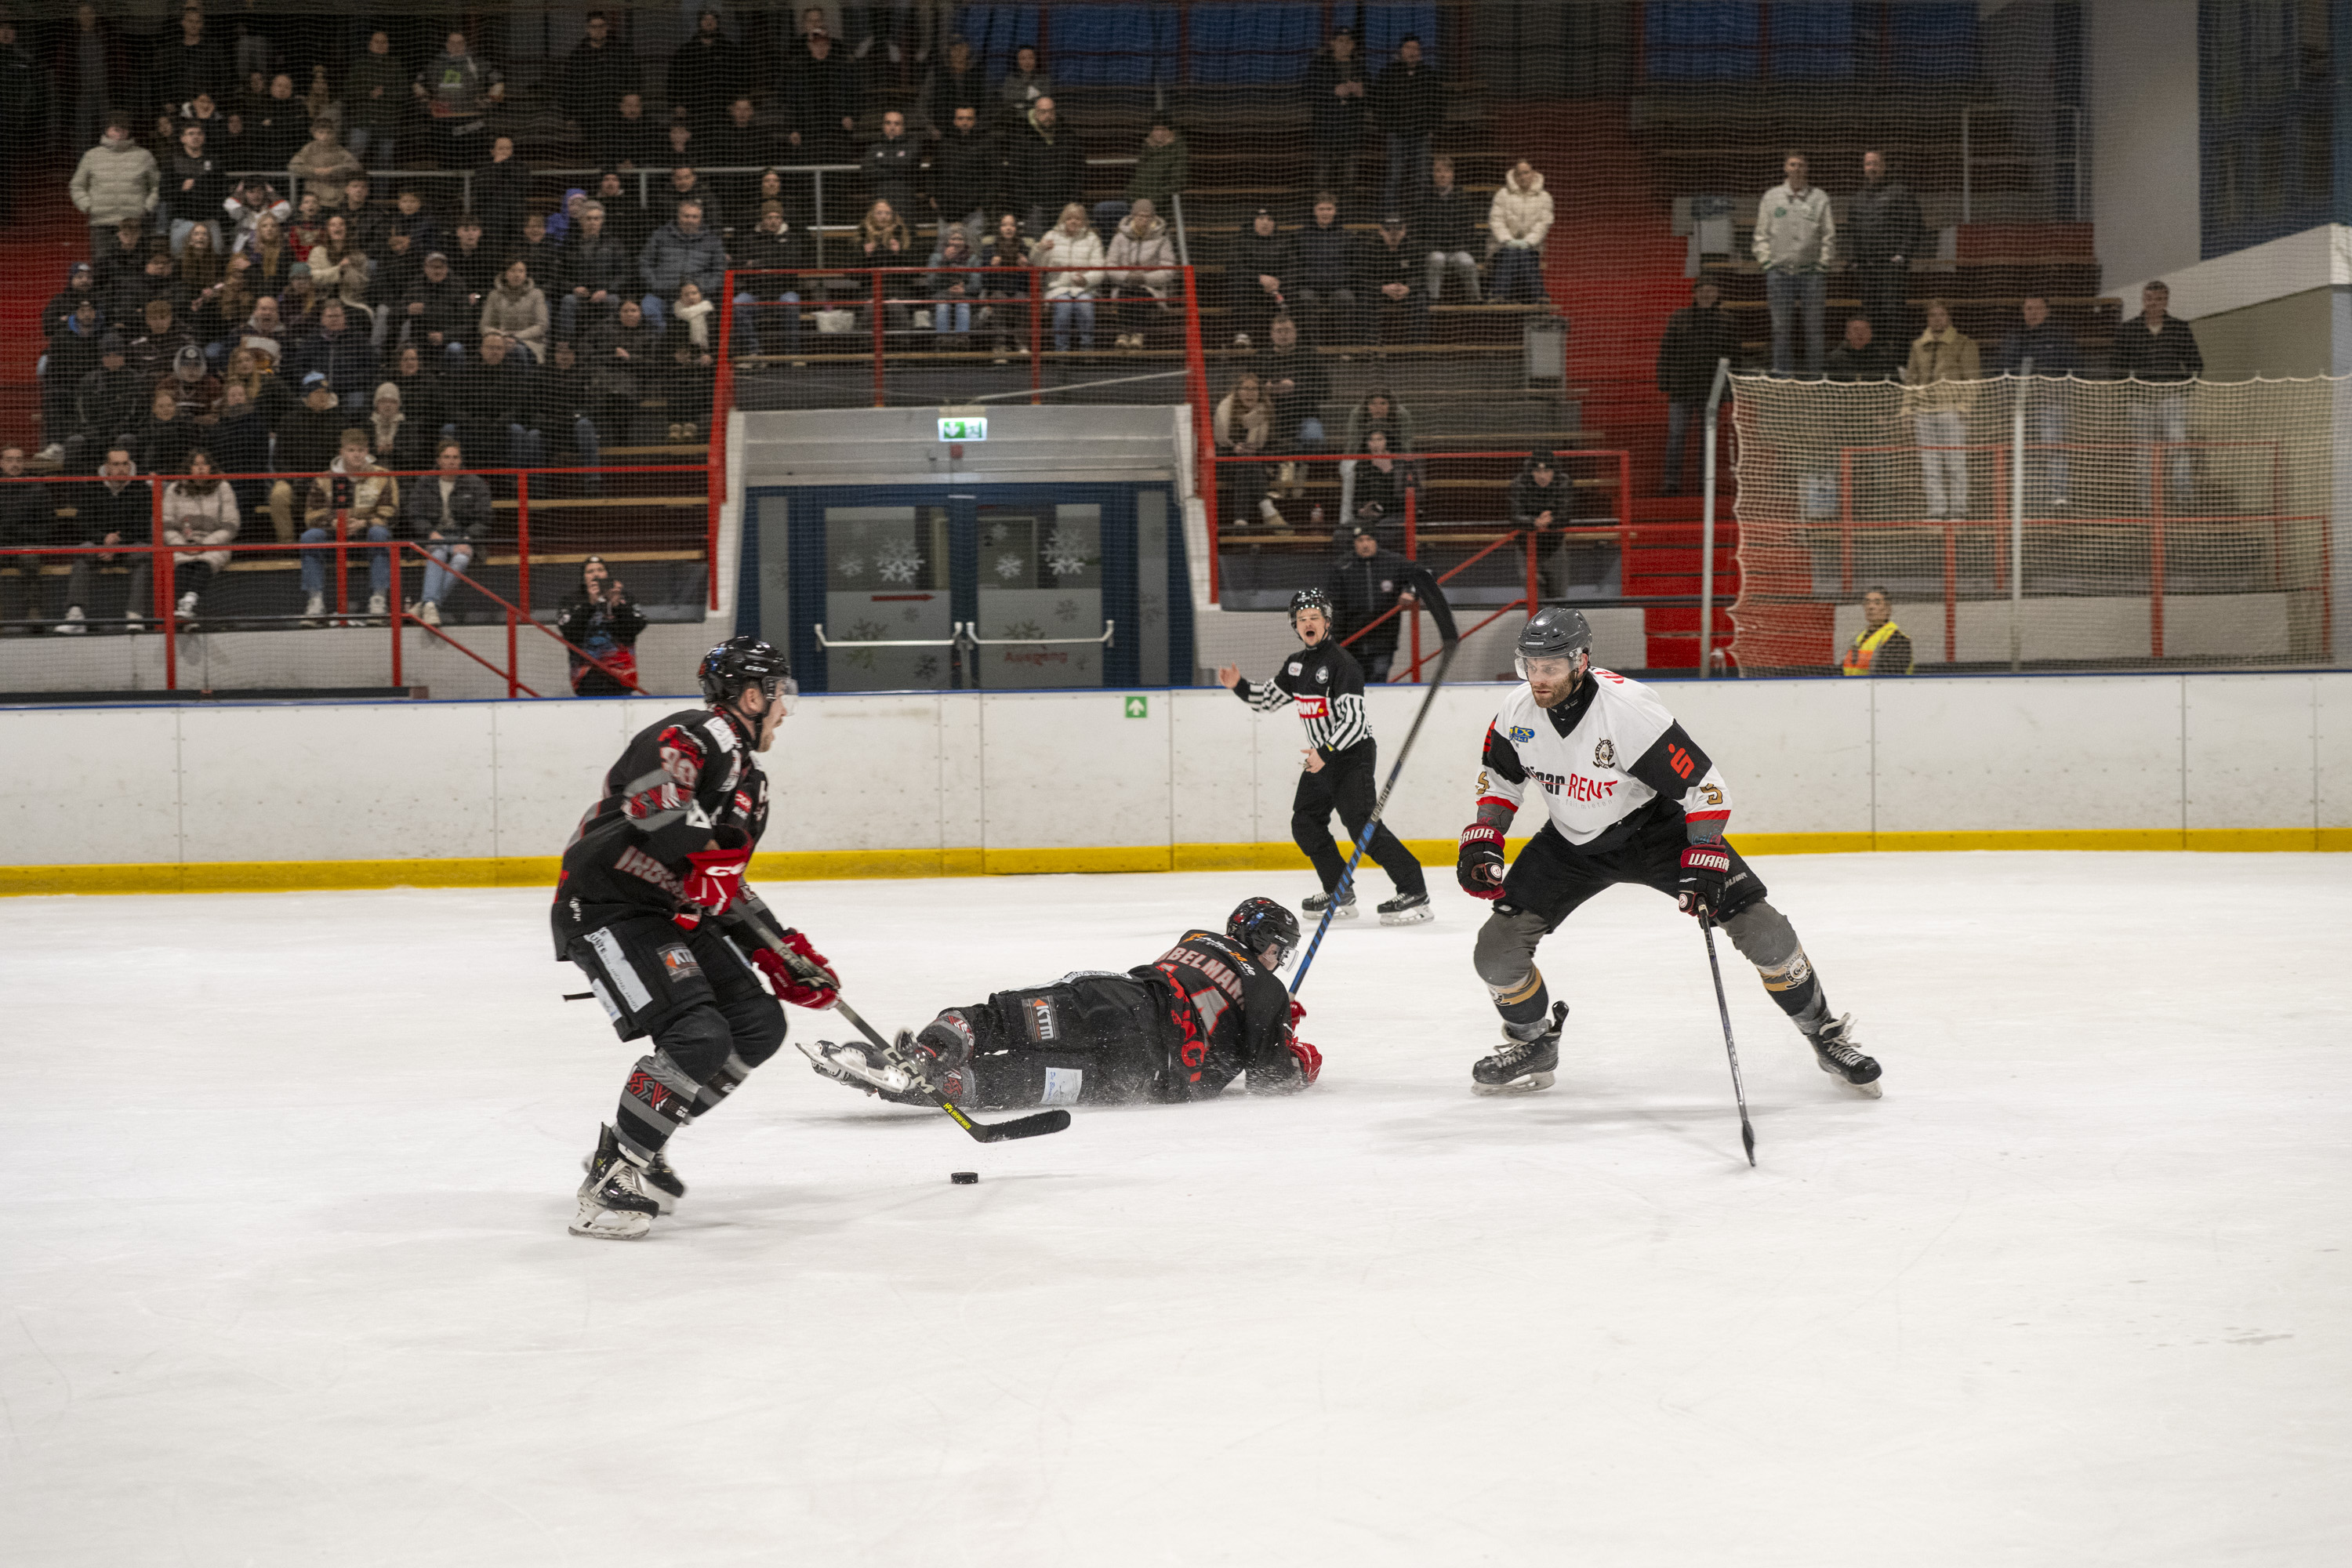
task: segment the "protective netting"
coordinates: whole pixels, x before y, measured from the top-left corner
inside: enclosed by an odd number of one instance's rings
[[[1745,374],[1734,380],[1740,574],[1732,655],[1747,673],[1832,673],[1877,623],[1864,615],[1864,595],[1883,589],[1917,669],[2071,668],[2341,663],[2334,599],[2344,572],[2335,515],[2352,472],[2346,422],[2352,389],[2344,380],[2160,383],[2014,376],[1921,383],[1815,381]]]

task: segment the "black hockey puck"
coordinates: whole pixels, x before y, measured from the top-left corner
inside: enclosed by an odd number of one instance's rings
[[[978,1173],[968,1171],[951,1172],[951,1182],[957,1184],[976,1184],[979,1180]]]

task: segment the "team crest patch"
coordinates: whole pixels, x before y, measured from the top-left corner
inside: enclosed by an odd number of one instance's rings
[[[1508,738],[1515,744],[1526,743],[1534,738],[1535,732],[1532,728],[1522,726],[1515,726],[1508,731]]]
[[[1317,678],[1318,682],[1328,683],[1329,679],[1329,671],[1328,667],[1318,668]]]
[[[1594,763],[1597,767],[1608,768],[1614,765],[1615,754],[1612,742],[1607,738],[1602,738],[1597,744],[1594,754]]]
[[[659,956],[668,975],[673,982],[688,978],[700,977],[703,972],[690,950],[683,945],[671,945],[659,950]]]
[[[1026,1004],[1028,1029],[1034,1040],[1039,1043],[1051,1043],[1058,1038],[1057,1025],[1051,998],[1033,996]]]
[[[1286,673],[1294,677],[1300,675],[1302,671],[1302,661],[1293,660],[1286,666]]]

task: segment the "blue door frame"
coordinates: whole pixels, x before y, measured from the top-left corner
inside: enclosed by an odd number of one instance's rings
[[[1093,504],[1101,507],[1103,615],[1117,629],[1104,654],[1102,686],[1108,688],[1140,685],[1143,627],[1139,604],[1138,497],[1153,490],[1164,497],[1167,536],[1168,669],[1174,684],[1188,684],[1192,671],[1191,588],[1181,510],[1170,486],[1158,483],[1056,483],[897,486],[803,486],[755,488],[746,491],[736,629],[757,634],[763,625],[759,520],[763,498],[781,498],[786,505],[791,658],[803,691],[830,690],[825,649],[816,641],[814,626],[824,618],[827,594],[825,519],[828,507],[944,506],[949,510],[949,588],[951,620],[974,625],[980,619],[978,511],[982,505]],[[977,679],[959,658],[951,685],[971,688]]]

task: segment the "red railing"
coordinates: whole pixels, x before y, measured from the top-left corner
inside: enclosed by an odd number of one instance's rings
[[[2271,529],[2273,591],[2286,590],[2279,576],[2284,526],[2315,523],[2321,531],[2320,647],[2332,649],[2332,562],[2326,538],[2332,526],[2328,515],[2284,513],[2283,444],[2273,439],[2227,441],[2122,440],[2099,442],[2026,442],[2029,482],[2048,483],[2045,468],[2035,466],[2036,453],[2147,453],[2147,512],[2141,514],[2069,510],[2063,516],[2029,515],[2021,527],[2036,530],[2101,528],[2144,529],[2147,531],[2150,598],[2150,658],[2165,658],[2168,531],[2184,527]],[[2007,592],[2012,531],[2021,523],[2011,516],[2012,447],[2009,442],[1949,444],[1889,443],[1841,447],[1839,452],[1840,599],[1854,595],[1854,531],[1941,530],[1945,661],[1956,661],[1961,529],[1984,530],[1992,542],[1994,591]],[[1991,455],[1993,504],[1986,518],[1857,518],[1855,459],[1883,454],[1903,458],[1937,450]],[[2272,511],[2259,514],[2207,515],[2167,512],[2165,468],[2179,453],[2208,450],[2266,451],[2271,466]],[[1749,529],[1822,526],[1813,519],[1793,523],[1760,520]]]
[[[177,557],[211,554],[295,556],[332,552],[333,605],[320,618],[331,623],[373,620],[350,609],[350,557],[353,552],[384,551],[393,562],[386,621],[390,633],[389,686],[403,686],[404,655],[399,634],[404,625],[414,625],[468,656],[507,682],[509,694],[541,695],[519,679],[518,628],[526,625],[637,691],[636,682],[536,619],[530,610],[533,549],[530,488],[532,477],[646,475],[677,472],[704,473],[707,465],[673,464],[621,468],[532,469],[467,468],[461,472],[482,479],[514,479],[516,604],[466,573],[449,572],[448,575],[499,605],[507,623],[508,663],[501,670],[470,647],[405,610],[400,562],[405,552],[421,564],[433,561],[425,544],[413,539],[369,540],[362,526],[355,535],[346,512],[336,513],[331,542],[251,541],[217,544],[164,542],[163,497],[168,487],[195,475],[135,474],[125,484],[147,486],[148,539],[135,543],[0,547],[0,559],[89,558],[109,566],[119,557],[146,556],[150,569],[149,612],[138,631],[167,629],[176,634]],[[78,497],[106,482],[104,476],[0,475],[0,484],[42,484]],[[303,505],[310,484],[322,475],[232,472],[202,476],[226,483],[286,483],[296,489],[296,506]],[[177,635],[164,638],[165,689],[179,689]],[[306,617],[241,613],[226,618],[241,626],[300,623]],[[503,537],[473,540],[468,554],[476,561],[509,547]],[[440,470],[375,470],[398,479],[433,481]],[[715,548],[707,544],[703,569],[715,583],[717,563]],[[637,499],[656,506],[661,498],[613,497],[621,501]]]

